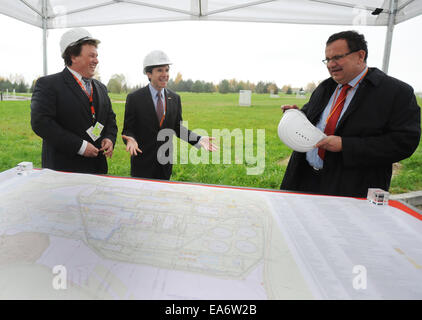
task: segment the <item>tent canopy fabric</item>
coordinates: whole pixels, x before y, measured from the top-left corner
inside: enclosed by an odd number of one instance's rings
[[[422,0],[250,0],[98,0],[0,0],[0,13],[43,29],[43,74],[47,74],[47,29],[93,26],[137,23],[191,20],[220,21],[260,22],[310,24],[387,26],[383,65],[383,71],[387,73],[391,49],[391,44],[394,25],[422,14]]]
[[[422,14],[422,0],[274,0],[159,0],[74,0],[70,1],[62,0],[1,0],[0,5],[0,13],[4,14],[35,26],[48,29],[135,23],[190,20],[264,22],[310,24],[341,25],[363,25],[388,26],[390,14],[394,13],[394,25]]]

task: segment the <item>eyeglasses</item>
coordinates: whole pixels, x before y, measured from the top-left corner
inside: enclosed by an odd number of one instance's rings
[[[323,60],[321,61],[326,65],[331,61],[332,61],[336,62],[345,57],[355,52],[360,51],[358,50],[354,50],[356,51],[351,51],[345,54],[341,55],[337,55],[331,58],[327,58]]]

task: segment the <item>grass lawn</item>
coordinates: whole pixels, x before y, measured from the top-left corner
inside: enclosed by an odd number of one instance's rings
[[[214,129],[227,129],[232,133],[237,127],[244,136],[246,128],[253,133],[253,150],[251,158],[245,160],[245,156],[236,153],[233,136],[230,149],[226,141],[219,140],[221,151],[217,154],[221,164],[211,164],[213,155],[199,152],[183,141],[175,138],[175,148],[177,155],[173,172],[172,180],[197,182],[203,183],[278,189],[285,171],[286,160],[292,151],[279,140],[277,133],[277,126],[281,116],[280,105],[294,103],[301,106],[306,102],[309,96],[305,99],[298,99],[293,95],[287,95],[281,94],[279,98],[270,98],[268,94],[252,94],[252,107],[238,107],[238,94],[196,93],[181,93],[183,109],[183,117],[189,128],[195,130],[199,128],[212,135]],[[35,167],[41,167],[41,139],[34,134],[30,126],[30,101],[2,101],[0,105],[0,171],[7,170],[22,161],[32,161]],[[412,157],[401,162],[401,167],[397,175],[393,178],[390,192],[399,193],[417,190],[422,190],[422,148],[420,145]],[[120,136],[123,125],[124,109],[125,94],[116,95],[110,94],[116,115],[119,132],[112,160],[109,160],[109,174],[120,176],[129,176],[130,169],[129,156],[125,151],[125,147]],[[247,169],[251,170],[257,166],[256,160],[257,150],[257,133],[259,129],[265,130],[265,168],[261,174],[255,175],[247,175]],[[194,165],[190,161],[201,155],[209,159],[209,164],[202,164]],[[189,164],[185,164],[187,158],[180,154],[187,150],[190,156]],[[228,155],[230,150],[232,155],[223,162],[223,155]],[[245,140],[243,140],[243,155],[245,155]],[[422,106],[422,99],[418,98],[418,103]]]

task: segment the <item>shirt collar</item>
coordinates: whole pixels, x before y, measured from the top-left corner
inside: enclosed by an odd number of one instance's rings
[[[82,82],[82,80],[85,82],[89,81],[91,84],[91,77],[90,79],[86,78],[82,78],[84,77],[76,71],[67,66],[67,68],[78,80]]]
[[[67,68],[79,81],[82,81],[82,75],[77,72],[69,67],[68,65]]]
[[[365,73],[368,69],[368,67],[366,66],[363,71],[350,81],[348,83],[352,88],[354,87]]]
[[[159,91],[155,89],[151,84],[152,83],[149,83],[149,87],[151,94],[153,98],[156,98],[158,92]],[[162,89],[161,92],[161,97],[163,101],[164,98],[164,90],[166,89]]]

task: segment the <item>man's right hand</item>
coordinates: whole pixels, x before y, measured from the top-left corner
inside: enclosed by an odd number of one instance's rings
[[[286,110],[293,109],[298,109],[297,105],[283,105],[282,104],[281,109],[284,113]]]
[[[84,153],[83,154],[84,157],[97,157],[98,155],[99,150],[92,144],[88,142]]]
[[[122,139],[126,141],[126,151],[130,152],[131,156],[138,155],[137,152],[142,153],[141,149],[139,149],[137,141],[132,137],[124,135],[122,135]]]

